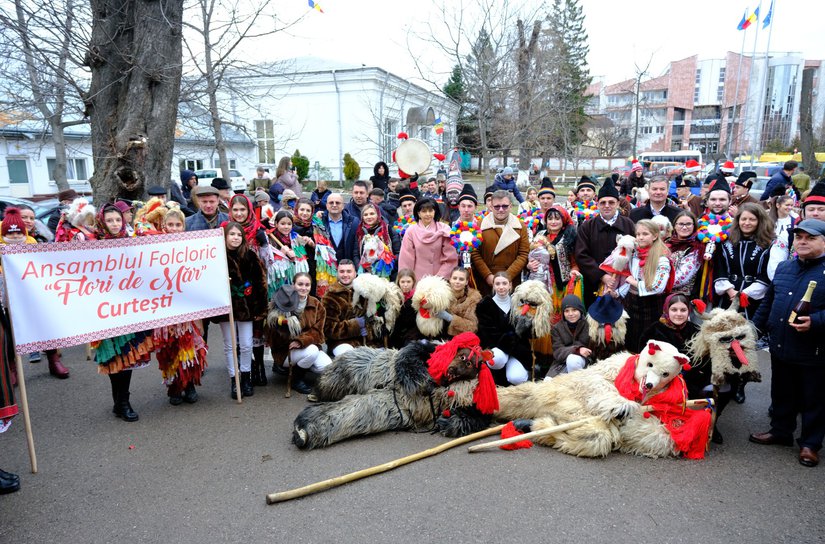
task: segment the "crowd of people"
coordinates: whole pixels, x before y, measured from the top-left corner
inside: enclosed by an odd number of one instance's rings
[[[707,177],[698,196],[690,189],[699,184],[693,164],[675,178],[676,196],[668,195],[671,179],[660,175],[647,179],[636,161],[626,179],[614,174],[599,184],[585,175],[563,199],[547,177],[523,197],[507,167],[479,199],[472,185],[463,182],[460,171],[442,171],[427,179],[390,177],[388,164],[378,162],[369,181],[355,181],[350,202],[321,182],[305,196],[288,157],[283,157],[273,180],[260,168],[245,192],[233,193],[223,178],[202,186],[192,171],[181,171],[181,187],[149,189],[150,199],[140,207],[120,200],[95,207],[69,190],[58,196],[66,205],[55,224],[55,243],[215,229],[224,230],[240,371],[240,390],[235,389],[232,333],[227,316],[119,336],[94,343],[98,371],[110,377],[114,414],[128,423],[139,419],[130,401],[131,372],[156,357],[171,405],[196,402],[206,360],[210,322],[220,326],[232,398],[253,396],[255,388],[268,385],[265,350],[271,350],[273,374],[291,374],[291,387],[311,395],[311,382],[337,355],[359,346],[398,348],[413,340],[445,340],[467,331],[477,333],[484,348],[493,351],[492,371],[499,386],[525,383],[535,372],[537,359],[540,377],[579,370],[596,361],[584,319],[615,311],[628,313],[625,349],[636,353],[650,338],[670,342],[682,351],[696,332],[696,300],[724,308],[733,304],[751,320],[767,343],[772,356],[771,429],[750,437],[759,444],[791,444],[798,414],[802,413],[799,462],[814,467],[825,434],[824,365],[825,284],[816,288],[810,315],[788,322],[790,311],[802,296],[801,287],[825,275],[825,182],[797,195],[791,179],[795,165],[788,163],[760,202],[748,195],[755,174],[746,171],[735,178],[722,170]],[[539,281],[552,297],[552,333],[537,339],[525,338],[510,318],[513,290],[526,280]],[[366,274],[397,286],[400,306],[397,319],[376,321],[353,287]],[[32,210],[8,208],[2,223],[2,244],[44,243],[35,228]],[[14,415],[14,355],[5,311],[1,328],[4,342],[1,422]],[[700,366],[686,377],[691,396],[705,398],[710,390],[707,369]],[[744,383],[729,383],[718,389],[719,410],[730,400],[745,402]],[[632,241],[623,272],[607,267],[621,237]],[[50,374],[63,379],[70,375],[57,350],[46,351]],[[1,473],[3,492],[20,486],[13,474]]]

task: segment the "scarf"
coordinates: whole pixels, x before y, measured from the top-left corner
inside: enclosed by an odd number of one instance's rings
[[[509,313],[511,306],[511,298],[509,295],[501,296],[495,293],[492,298],[495,304],[505,313]]]
[[[358,247],[361,248],[362,242],[365,235],[367,234],[380,237],[381,239],[387,247],[391,247],[391,240],[388,227],[378,207],[368,202],[361,210],[363,215],[363,211],[370,207],[375,210],[377,217],[377,221],[374,225],[370,226],[365,225],[363,222],[359,222],[356,234]]]
[[[312,216],[308,219],[304,220],[296,213],[293,218],[294,225],[299,227],[308,228],[312,226]]]
[[[644,248],[640,247],[637,247],[636,252],[639,259],[639,267],[642,274],[644,273],[644,268],[649,251],[649,247]]]
[[[697,240],[695,231],[692,235],[684,239],[679,238],[675,235],[671,237],[667,244],[666,244],[672,253],[687,251],[699,250],[702,249],[703,244]]]
[[[126,231],[126,227],[122,212],[112,204],[104,204],[97,213],[94,237],[97,239],[112,239],[129,237]],[[105,224],[104,217],[106,213],[110,213],[115,212],[120,215],[122,222],[120,233],[114,234],[110,233]]]
[[[677,325],[672,322],[669,317],[669,309],[671,301],[675,295],[679,293],[670,293],[666,298],[663,307],[663,314],[658,320],[663,324],[669,328],[676,331],[680,331],[684,329],[687,324],[689,319],[684,323],[680,325]]]
[[[230,212],[235,203],[240,203],[244,205],[247,211],[247,218],[241,225],[248,243],[253,248],[258,248],[258,242],[256,236],[258,231],[263,227],[258,218],[254,212],[254,207],[248,196],[241,194],[235,194],[230,200],[229,204]]]

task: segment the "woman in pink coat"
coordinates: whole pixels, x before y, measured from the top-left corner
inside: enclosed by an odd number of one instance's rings
[[[423,198],[417,201],[413,209],[413,213],[416,223],[410,226],[405,232],[401,247],[398,266],[399,270],[406,268],[413,270],[418,278],[422,278],[427,275],[438,275],[448,280],[452,270],[458,263],[458,253],[451,243],[450,234],[450,227],[440,221],[440,209],[436,202],[429,198]]]

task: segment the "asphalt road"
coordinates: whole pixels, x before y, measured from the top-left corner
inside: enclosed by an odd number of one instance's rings
[[[73,375],[66,382],[49,377],[46,363],[26,364],[32,416],[40,471],[30,475],[22,416],[0,438],[0,468],[21,474],[22,490],[0,498],[0,543],[212,542],[454,542],[709,542],[819,542],[825,540],[825,467],[805,468],[796,463],[797,448],[757,446],[747,441],[748,432],[766,430],[770,371],[764,372],[766,383],[749,385],[746,404],[730,406],[720,423],[725,445],[712,447],[704,461],[654,460],[615,453],[600,460],[577,459],[547,448],[468,454],[464,446],[389,472],[305,498],[268,506],[264,495],[351,472],[426,449],[447,440],[435,434],[392,433],[348,441],[322,450],[303,452],[290,445],[291,421],[307,403],[301,394],[285,400],[283,384],[261,388],[240,406],[229,400],[229,380],[215,348],[197,405],[169,406],[156,366],[134,371],[132,401],[141,421],[129,424],[113,417],[108,379],[97,374],[81,348],[71,348],[64,354]]]

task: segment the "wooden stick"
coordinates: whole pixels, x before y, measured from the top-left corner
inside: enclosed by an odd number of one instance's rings
[[[24,372],[22,362],[20,355],[15,352],[15,362],[18,385],[20,396],[20,406],[22,410],[27,443],[31,467],[31,471],[34,475],[38,472],[37,465],[37,460],[34,443],[27,397],[27,393]]]
[[[87,343],[86,346],[86,360],[89,361],[92,359],[92,348],[90,343]]]
[[[234,378],[236,389],[237,403],[242,404],[242,398],[240,382],[240,372],[239,363],[237,355],[237,334],[236,332],[233,312],[230,308],[229,316],[230,332],[232,346],[232,350],[231,350],[235,372]]]
[[[292,350],[288,349],[288,360],[289,366],[288,370],[286,390],[285,394],[285,398],[291,398],[291,393],[293,377],[293,369]]]
[[[554,434],[573,429],[596,420],[600,419],[600,416],[592,416],[582,419],[534,431],[509,438],[472,446],[468,450],[470,453],[495,449],[501,446],[552,434]],[[705,399],[686,401],[685,408],[707,406],[709,402]],[[642,406],[642,413],[654,411],[654,406]]]
[[[427,457],[433,456],[452,448],[489,436],[499,433],[503,425],[498,426],[487,429],[459,438],[450,441],[433,448],[379,465],[298,488],[282,492],[267,494],[266,499],[267,505],[285,501],[323,491],[354,481],[385,472]]]

